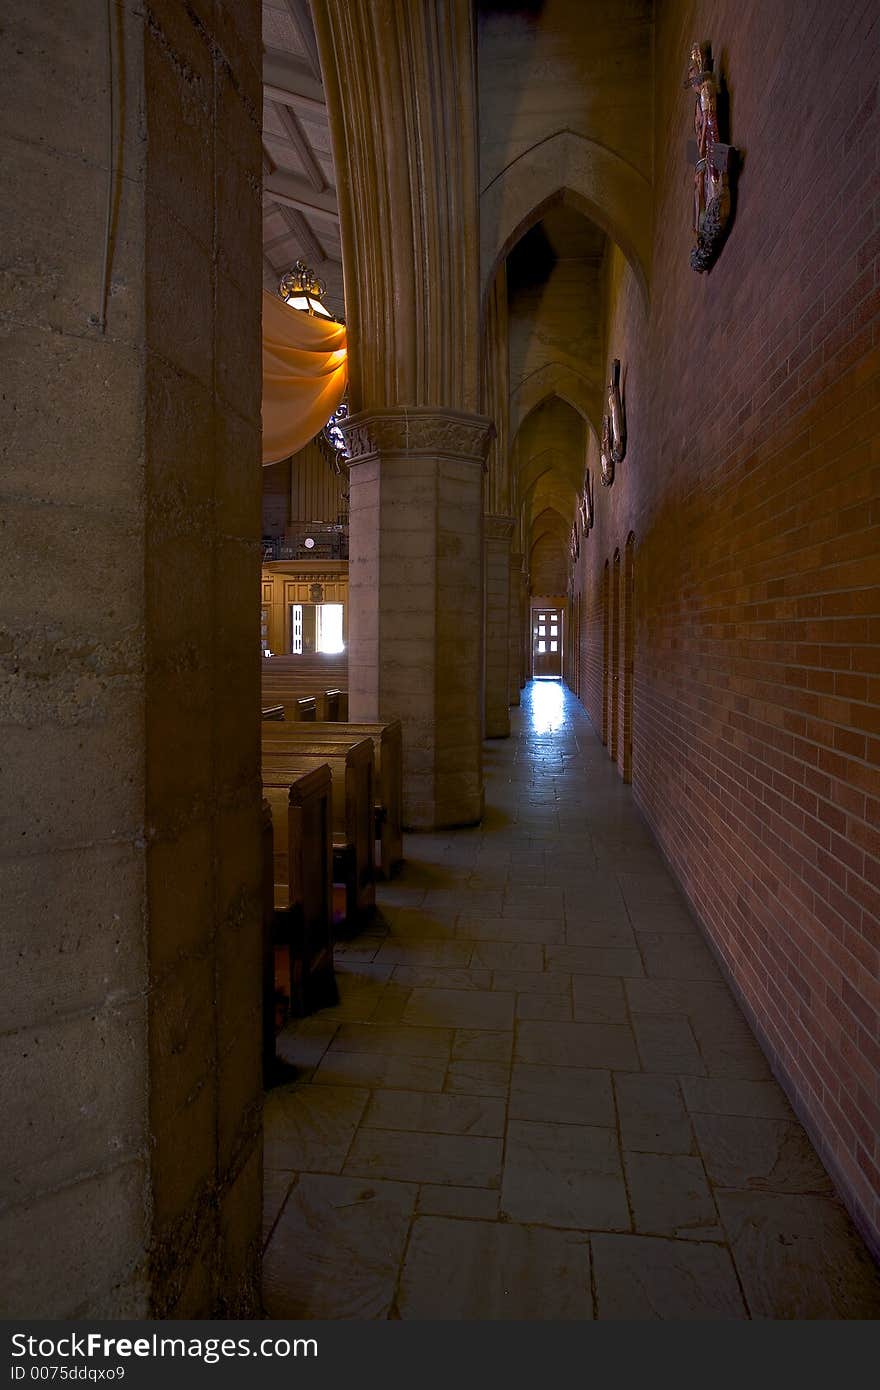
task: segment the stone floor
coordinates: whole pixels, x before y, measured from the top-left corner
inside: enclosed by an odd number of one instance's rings
[[[578,702],[556,682],[528,687],[510,739],[485,745],[487,813],[479,829],[407,837],[407,866],[379,895],[381,918],[337,953],[342,1003],[286,1030],[280,1050],[301,1069],[297,1082],[269,1094],[266,1105],[265,1306],[270,1317],[334,1319],[849,1318],[880,1317],[879,1276],[768,1066],[625,789]]]

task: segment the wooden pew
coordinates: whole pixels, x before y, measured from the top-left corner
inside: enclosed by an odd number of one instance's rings
[[[292,678],[288,681],[276,678],[271,683],[265,682],[261,691],[261,708],[280,708],[283,714],[271,716],[276,719],[285,718],[292,721],[298,718],[311,718],[309,701],[315,701],[315,718],[321,721],[335,721],[342,717],[341,711],[347,714],[348,692],[336,688],[324,691],[311,691]],[[300,712],[300,705],[304,713]]]
[[[390,878],[393,868],[403,859],[402,828],[402,733],[400,721],[386,723],[319,723],[303,728],[292,725],[262,729],[263,748],[306,746],[317,739],[342,743],[369,736],[373,741],[376,767],[376,837],[380,843],[380,865],[384,877]]]
[[[276,704],[268,707],[263,707],[261,711],[261,720],[265,722],[276,722],[283,721],[285,717],[283,704]]]
[[[262,763],[264,787],[282,785],[325,763],[329,765],[332,774],[333,880],[346,886],[346,922],[352,930],[359,917],[372,910],[375,904],[375,879],[373,841],[374,827],[374,756],[372,739],[362,738],[355,742],[321,741],[309,739],[307,749],[301,741],[264,746]]]
[[[271,773],[264,777],[264,799],[271,809],[273,829],[272,864],[273,914],[272,944],[288,951],[291,992],[291,1012],[298,1017],[338,1002],[333,965],[332,932],[332,774],[327,763],[318,763],[303,773],[277,779]],[[273,1033],[272,1054],[274,1060],[274,969],[273,965]]]
[[[261,665],[262,701],[264,705],[279,703],[289,707],[297,697],[315,695],[317,702],[319,720],[332,717],[327,707],[327,693],[338,688],[342,693],[338,717],[346,718],[347,712],[348,652],[334,654],[316,653],[294,655],[281,655],[263,659]],[[293,718],[294,714],[288,710],[286,718]]]
[[[329,722],[334,722],[339,720],[340,716],[339,712],[340,698],[342,692],[335,688],[326,690],[323,695],[323,702],[322,721]]]
[[[281,714],[273,717],[272,721],[266,721],[264,716],[261,722],[280,722],[315,721],[318,716],[318,698],[312,694],[305,694],[301,692],[287,691],[282,688],[276,688],[262,692],[263,708],[271,701],[271,708],[281,710]]]

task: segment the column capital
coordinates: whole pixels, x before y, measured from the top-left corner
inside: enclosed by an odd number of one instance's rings
[[[484,513],[484,536],[489,539],[504,540],[509,540],[512,535],[516,522],[514,517],[492,513]]]
[[[362,411],[348,418],[342,426],[351,464],[356,464],[377,456],[442,456],[484,464],[492,435],[492,423],[487,417],[450,409],[423,407],[395,407],[380,411]]]

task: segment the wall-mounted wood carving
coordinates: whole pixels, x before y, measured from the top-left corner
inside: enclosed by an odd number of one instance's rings
[[[607,395],[606,410],[603,418],[601,448],[601,481],[606,486],[611,486],[614,480],[615,468],[625,458],[627,438],[625,415],[620,393],[620,360],[615,358],[612,362]]]
[[[592,482],[590,470],[588,468],[585,473],[583,492],[580,507],[580,513],[583,532],[587,536],[593,525],[593,503]]]
[[[735,148],[721,141],[719,127],[719,92],[710,45],[694,43],[692,47],[685,86],[695,91],[694,126],[696,140],[688,143],[688,159],[695,166],[694,185],[693,230],[695,244],[690,253],[691,267],[698,272],[708,271],[715,262],[728,231],[731,212],[730,180],[736,157]]]

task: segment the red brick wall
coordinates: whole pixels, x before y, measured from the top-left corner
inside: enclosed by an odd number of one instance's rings
[[[878,8],[868,0],[830,6],[826,0],[702,0],[659,6],[656,39],[656,216],[650,311],[646,313],[628,269],[611,274],[606,349],[623,360],[630,446],[612,489],[596,488],[596,526],[581,549],[581,696],[598,730],[602,728],[603,564],[635,534],[633,777],[636,796],[732,977],[811,1133],[868,1236],[880,1244],[880,931],[880,469],[880,350],[878,346]],[[733,233],[714,270],[700,277],[688,267],[692,176],[684,154],[692,128],[692,95],[682,88],[689,42],[709,38],[731,90],[731,140],[744,150]]]

